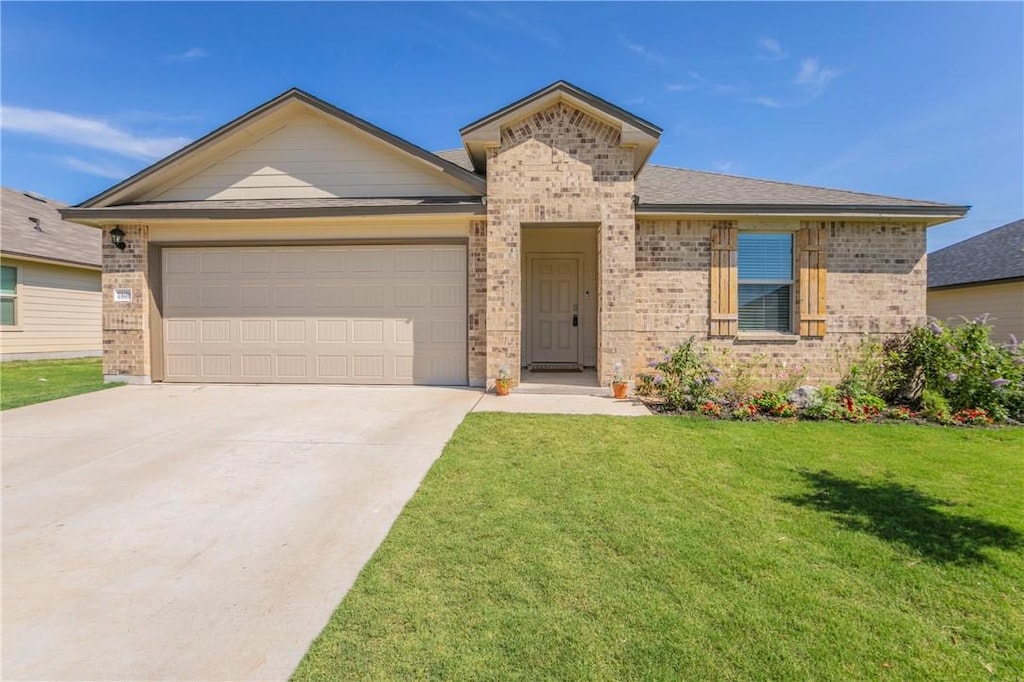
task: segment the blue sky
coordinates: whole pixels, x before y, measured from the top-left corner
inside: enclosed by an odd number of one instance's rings
[[[556,80],[564,78],[665,128],[654,163],[748,176],[974,206],[967,219],[930,230],[929,248],[935,249],[1024,216],[1024,3],[478,3],[2,3],[2,183],[75,204],[294,85],[430,150],[460,147],[458,128]]]

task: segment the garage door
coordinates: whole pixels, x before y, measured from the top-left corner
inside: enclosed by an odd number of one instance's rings
[[[384,246],[238,247],[164,248],[162,270],[165,382],[410,384],[463,385],[467,383],[466,323],[466,251],[462,245],[390,245]]]

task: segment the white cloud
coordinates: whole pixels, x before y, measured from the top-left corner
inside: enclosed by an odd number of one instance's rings
[[[723,173],[729,173],[733,171],[736,167],[736,163],[732,161],[715,161],[712,165],[718,172]]]
[[[129,173],[114,165],[103,163],[93,163],[73,157],[64,157],[61,161],[62,164],[71,169],[91,175],[118,180],[128,177]]]
[[[198,60],[207,57],[208,53],[204,49],[197,47],[191,47],[183,53],[174,54],[165,56],[165,61],[170,62],[189,62]]]
[[[4,131],[34,134],[54,141],[77,146],[89,147],[131,158],[149,161],[161,158],[187,144],[190,140],[184,137],[144,137],[115,127],[101,120],[86,118],[58,112],[9,106],[2,106],[0,110],[0,126]]]
[[[758,58],[765,60],[772,61],[784,59],[789,55],[781,46],[777,40],[766,36],[758,41]]]
[[[620,41],[622,46],[642,57],[648,62],[660,65],[664,65],[666,61],[664,57],[651,51],[641,44],[631,42],[625,38],[620,36]]]
[[[776,99],[768,97],[758,97],[754,99],[754,102],[763,106],[771,108],[783,108],[784,105]]]
[[[806,87],[811,92],[816,95],[821,93],[832,79],[840,75],[840,71],[829,68],[822,68],[819,64],[817,58],[806,58],[801,61],[800,70],[796,78],[796,84]]]

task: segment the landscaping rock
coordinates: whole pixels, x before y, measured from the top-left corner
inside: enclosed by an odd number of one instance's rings
[[[810,386],[800,386],[788,394],[787,399],[795,406],[799,409],[804,409],[815,402],[819,391],[818,387]]]

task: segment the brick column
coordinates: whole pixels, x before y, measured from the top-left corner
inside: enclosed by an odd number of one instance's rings
[[[599,271],[598,326],[598,375],[601,386],[608,385],[612,381],[615,363],[622,363],[623,371],[630,373],[632,369],[636,331],[635,318],[636,227],[634,207],[632,201],[632,182],[623,182],[618,188],[620,194],[628,190],[628,196],[613,196],[614,192],[609,191],[605,198],[598,248]]]
[[[487,242],[487,220],[480,220],[471,222],[468,247],[468,296],[467,300],[468,316],[468,373],[469,385],[475,387],[484,387],[489,376],[487,364],[488,351],[487,326],[488,291],[487,282],[488,255]]]
[[[102,277],[103,371],[105,381],[120,381],[130,383],[150,383],[150,343],[148,275],[148,226],[139,224],[107,226],[104,230],[102,249],[103,270]],[[125,233],[126,248],[122,251],[114,247],[110,239],[110,231],[117,226]],[[115,302],[114,297],[115,289],[127,289],[131,291],[131,301]]]
[[[510,202],[498,200],[488,202],[487,245],[487,270],[486,346],[487,350],[486,373],[487,384],[491,385],[501,369],[506,368],[511,374],[514,386],[520,382],[521,348],[521,237],[518,213]]]

